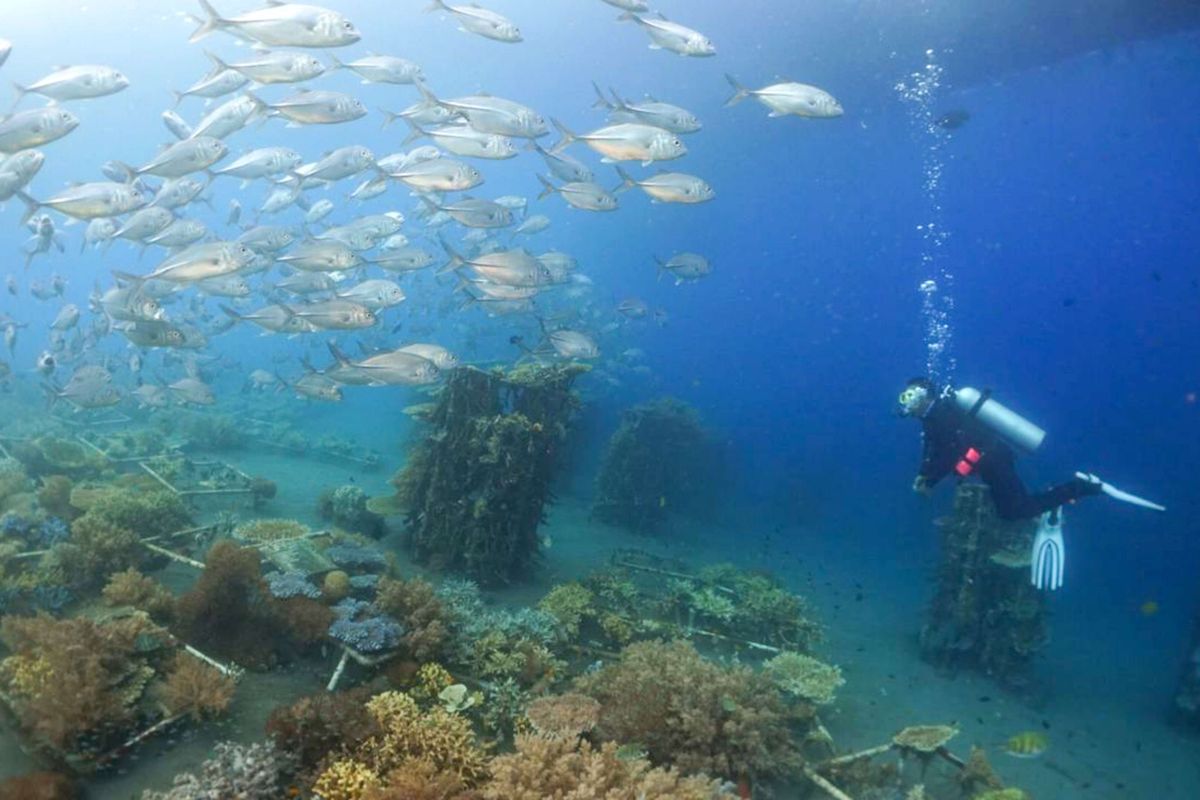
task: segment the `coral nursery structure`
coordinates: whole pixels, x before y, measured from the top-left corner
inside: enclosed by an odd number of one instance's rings
[[[1020,685],[1028,681],[1028,667],[1034,654],[1048,638],[1044,598],[1030,585],[1028,569],[1033,532],[1032,521],[1007,522],[998,518],[986,486],[975,484],[959,485],[951,517],[939,521],[943,559],[938,571],[936,588],[920,638],[922,656],[934,664],[948,669],[973,668],[1009,685]]]
[[[696,410],[678,400],[665,398],[627,410],[623,415],[620,425],[609,441],[597,479],[593,513],[598,519],[642,533],[653,532],[661,525],[669,511],[695,513],[714,508],[716,501],[716,449],[701,426]]]
[[[393,506],[405,511],[410,548],[418,561],[435,568],[462,572],[485,584],[508,583],[526,574],[532,568],[539,544],[537,533],[550,492],[559,450],[578,401],[570,386],[585,367],[572,364],[555,366],[524,365],[507,372],[458,367],[450,376],[429,419],[435,431],[412,452],[407,465],[394,481],[398,490]],[[372,502],[371,509],[380,510],[380,502]]]
[[[1175,699],[1175,712],[1181,720],[1200,730],[1200,613],[1196,613],[1193,623],[1192,634],[1183,666]]]

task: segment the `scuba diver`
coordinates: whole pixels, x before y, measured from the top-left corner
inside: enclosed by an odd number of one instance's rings
[[[899,396],[899,414],[922,421],[923,456],[912,490],[927,496],[938,482],[952,473],[962,480],[976,474],[989,487],[998,515],[1004,520],[1039,519],[1032,560],[1032,583],[1039,588],[1057,589],[1061,586],[1065,554],[1062,539],[1062,506],[1084,497],[1104,494],[1121,501],[1161,511],[1164,507],[1115,488],[1091,473],[1077,472],[1071,480],[1031,495],[1016,472],[1014,448],[1030,454],[1039,448],[1046,434],[1042,429],[991,398],[991,391],[947,386],[940,391],[926,378],[912,378]]]

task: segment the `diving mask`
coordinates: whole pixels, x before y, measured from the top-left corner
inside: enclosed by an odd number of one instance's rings
[[[900,416],[912,416],[921,414],[926,407],[929,399],[929,390],[923,386],[917,385],[908,385],[900,394],[898,398]]]

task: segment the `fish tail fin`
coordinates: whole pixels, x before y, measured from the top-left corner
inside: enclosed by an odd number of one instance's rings
[[[25,211],[22,216],[21,221],[22,224],[28,222],[37,211],[42,207],[41,203],[33,198],[23,190],[16,193],[19,198],[25,205]]]
[[[213,32],[227,26],[228,22],[223,18],[219,14],[211,4],[206,0],[198,0],[199,3],[206,16],[197,29],[193,32],[189,38],[189,43],[194,43],[204,38]]]
[[[543,188],[539,194],[537,199],[541,200],[553,193],[554,193],[560,190],[547,178],[541,174],[537,174],[537,177]]]
[[[417,123],[412,120],[407,118],[403,118],[405,122],[410,128],[410,132],[403,141],[401,146],[405,147],[421,138],[429,135],[428,132]]]
[[[652,255],[657,267],[656,272],[656,280],[660,282],[664,273],[667,272],[667,267],[665,262],[661,258],[656,255]]]
[[[623,192],[635,187],[638,183],[618,164],[615,168],[622,182],[612,190],[614,194]]]
[[[135,169],[128,164],[119,160],[114,159],[111,163],[120,169],[123,175],[123,183],[131,185],[136,181],[137,173]]]
[[[437,270],[436,274],[440,275],[458,268],[466,264],[465,259],[447,242],[445,238],[439,235],[439,241],[442,247],[447,253],[449,260],[445,265]]]
[[[242,314],[224,303],[220,303],[219,306],[222,311],[231,318],[237,321],[243,321],[244,317]]]
[[[205,56],[209,59],[213,66],[212,74],[216,74],[229,69],[228,64],[221,58],[212,52],[205,49]]]
[[[332,341],[328,341],[327,344],[328,349],[331,355],[338,364],[343,366],[347,366],[351,364],[351,358],[339,348],[336,343]]]
[[[396,112],[389,111],[383,108],[379,108],[380,113],[384,115],[384,120],[381,126],[381,130],[386,128],[392,124],[398,119],[402,119],[401,115]]]
[[[727,107],[735,105],[750,96],[750,90],[739,83],[735,77],[728,73],[725,74],[726,79],[734,90],[734,94],[723,104]]]
[[[46,398],[47,403],[46,407],[49,411],[56,406],[61,394],[61,390],[48,381],[42,381],[41,388]]]
[[[627,11],[622,13],[617,17],[617,21],[635,21],[640,24],[643,22],[643,18],[636,13],[631,11]]]
[[[186,95],[184,92],[176,90],[170,90],[175,99],[172,108],[177,108],[182,102],[185,99]]]
[[[12,86],[16,95],[13,105],[14,108],[19,104],[26,94],[28,94],[30,90],[26,87],[16,82],[12,82]]]
[[[144,283],[145,277],[118,270],[112,270],[111,273],[115,279],[126,284],[132,284],[140,288]]]
[[[592,105],[593,108],[606,108],[611,110],[613,107],[611,102],[607,98],[596,82],[592,80],[592,85],[597,98]]]
[[[328,54],[331,61],[330,67],[335,70],[340,69],[345,69],[346,67],[345,63],[340,60],[337,56],[333,54]]]
[[[550,151],[552,153],[559,153],[574,142],[578,140],[578,136],[569,129],[560,121],[556,118],[551,118],[552,123],[561,136],[560,141],[553,146]]]
[[[423,99],[428,102],[444,108],[443,102],[437,97],[423,80],[415,80],[414,84],[418,89],[421,94]]]
[[[626,100],[622,99],[618,92],[613,87],[609,87],[609,92],[613,99],[613,105],[611,106],[614,110],[621,111],[628,111],[628,104]]]
[[[430,13],[441,10],[450,10],[449,8],[443,0],[431,0],[430,4],[424,9],[425,13]]]

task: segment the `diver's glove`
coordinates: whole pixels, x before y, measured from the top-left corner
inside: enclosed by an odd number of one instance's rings
[[[1038,519],[1038,525],[1031,556],[1031,582],[1034,587],[1040,590],[1054,591],[1062,587],[1065,561],[1065,547],[1062,535],[1062,509],[1058,508],[1043,513]]]

